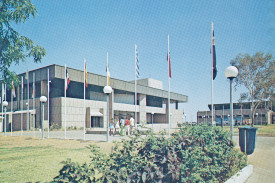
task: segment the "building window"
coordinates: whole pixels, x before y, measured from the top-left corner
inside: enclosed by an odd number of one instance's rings
[[[92,128],[99,127],[103,127],[103,124],[100,122],[104,120],[103,119],[102,117],[91,116],[91,126]]]

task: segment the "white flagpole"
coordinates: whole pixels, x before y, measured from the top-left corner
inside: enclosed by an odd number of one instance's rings
[[[12,135],[12,124],[13,118],[12,120],[13,114],[13,96],[14,98],[13,93],[14,92],[16,91],[12,89],[14,89],[14,83],[12,80],[12,87],[11,100],[11,137]]]
[[[170,64],[169,66],[170,59],[170,55],[169,40],[169,34],[168,36],[168,86],[169,90],[168,95],[168,116],[169,130],[169,138],[170,136],[171,130],[170,115]]]
[[[2,112],[1,110],[2,114],[2,120],[3,118],[3,108],[4,94],[4,83],[2,83],[2,95],[1,100]]]
[[[50,130],[49,132],[50,128],[50,115],[49,117],[50,109],[49,105],[50,101],[49,95],[50,87],[50,83],[51,81],[49,79],[49,67],[48,70],[48,101],[47,99],[48,107],[48,137],[49,139],[49,134]]]
[[[23,100],[24,100],[23,93],[24,84],[23,80],[23,76],[21,76],[21,81],[22,79],[21,84],[22,82],[21,91],[21,96],[22,100],[21,105],[22,103],[21,114],[21,137],[23,134],[23,109],[24,111]]]
[[[84,124],[83,129],[83,138],[85,141],[85,130],[86,124],[85,122],[86,118],[86,114],[85,116],[86,112],[86,105],[85,101],[86,95],[86,88],[85,83],[87,82],[86,79],[86,61],[84,57],[84,82],[83,86],[84,90],[84,121],[83,126]]]
[[[134,102],[135,106],[135,127],[137,127],[137,45],[135,45],[135,104]]]
[[[64,87],[65,85],[64,89],[65,101],[65,118],[64,129],[64,134],[65,132],[64,136],[65,134],[64,138],[66,139],[66,116],[67,118],[66,113],[66,91],[67,83],[66,68],[66,63],[65,66],[65,71],[64,69],[65,73],[64,71],[65,76],[64,81],[65,84]]]
[[[6,83],[5,85],[5,102],[6,100],[7,93],[6,88]]]
[[[211,117],[212,115],[211,120],[213,126],[214,121],[213,120],[213,56],[212,56],[211,67]],[[212,46],[211,44],[212,55],[215,54],[213,52],[213,22],[211,22],[211,38]]]
[[[35,72],[33,72],[33,110],[35,110]],[[34,137],[35,135],[35,117],[33,117],[33,127]]]
[[[28,88],[27,95],[28,95],[27,100],[28,103],[27,108],[27,130],[29,130],[29,73],[27,70],[27,85],[28,83],[27,90]]]

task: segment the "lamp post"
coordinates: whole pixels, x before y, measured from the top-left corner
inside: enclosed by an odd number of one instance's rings
[[[258,113],[256,113],[256,125],[258,121]]]
[[[230,125],[231,135],[231,139],[233,139],[233,110],[232,95],[232,82],[234,78],[238,75],[238,69],[234,66],[230,66],[226,68],[224,74],[226,78],[230,80]]]
[[[109,94],[113,93],[112,92],[112,90],[111,86],[108,86],[108,85],[104,87],[103,91],[106,95],[107,93],[107,142],[109,142]]]
[[[29,131],[29,107],[28,102],[26,102],[27,110],[28,108],[27,113],[27,120],[26,125],[27,127],[27,131]]]
[[[154,116],[153,118],[154,112],[150,113],[152,114],[152,132],[153,130],[153,126]]]
[[[40,101],[42,104],[42,139],[44,139],[44,103],[47,102],[47,97],[43,96],[40,97]]]
[[[8,103],[9,102],[5,101],[4,100],[3,105],[5,109],[3,110],[5,110],[4,119],[4,136],[6,136],[6,109],[8,105]]]

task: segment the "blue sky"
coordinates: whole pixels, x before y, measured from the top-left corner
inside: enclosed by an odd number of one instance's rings
[[[45,1],[37,0],[33,2],[38,11],[38,15],[33,19],[28,20],[25,24],[16,25],[15,29],[22,34],[30,38],[47,50],[47,55],[40,64],[34,64],[30,59],[25,63],[11,67],[18,73],[55,63],[78,69],[83,69],[83,58],[86,58],[88,72],[106,75],[106,52],[109,51],[109,64],[111,77],[123,80],[134,80],[134,45],[137,44],[140,62],[140,72],[141,78],[149,77],[163,81],[163,88],[168,90],[168,72],[166,59],[167,51],[167,35],[170,34],[170,47],[172,67],[171,91],[189,96],[189,102],[179,106],[187,115],[187,120],[196,120],[196,111],[201,110],[206,110],[211,101],[211,57],[210,53],[211,39],[211,21],[214,21],[218,73],[214,83],[214,103],[220,103],[229,102],[229,83],[224,76],[224,69],[230,65],[230,60],[240,53],[254,54],[258,51],[275,54],[274,43],[275,31],[275,0],[250,0],[242,1],[238,0],[224,1],[160,1],[156,0],[148,1],[122,1],[68,0],[49,0]],[[241,88],[234,93],[233,100],[237,102]]]

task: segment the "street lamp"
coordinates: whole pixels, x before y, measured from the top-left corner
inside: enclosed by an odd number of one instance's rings
[[[154,112],[150,113],[152,114],[152,132],[153,130],[153,123],[154,117],[153,119]]]
[[[224,74],[227,79],[230,79],[230,118],[231,116],[230,121],[230,125],[231,135],[231,139],[233,139],[233,110],[232,95],[232,82],[234,78],[238,75],[238,69],[234,66],[230,66],[226,68]]]
[[[27,125],[27,131],[29,131],[29,110],[27,112],[27,120],[26,125],[27,123],[26,127]],[[26,102],[27,109],[29,109],[29,106],[28,102]]]
[[[47,102],[47,97],[43,96],[40,97],[40,101],[42,104],[42,139],[44,139],[44,103]]]
[[[258,113],[256,113],[256,125],[258,121]]]
[[[107,94],[107,142],[109,142],[109,94],[113,93],[112,92],[112,90],[111,86],[105,86],[103,90],[104,93]]]
[[[8,103],[9,102],[5,101],[4,100],[3,105],[5,108],[4,121],[4,136],[6,136],[6,109],[8,105]]]

